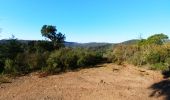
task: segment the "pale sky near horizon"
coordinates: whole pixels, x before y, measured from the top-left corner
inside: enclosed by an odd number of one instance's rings
[[[2,32],[0,34],[0,39],[5,39],[11,37],[12,33],[17,39],[36,40],[40,40],[45,39],[41,35],[40,31],[42,26],[45,24],[50,25],[55,25],[59,31],[66,35],[66,41],[86,43],[84,42],[106,42],[115,43],[138,38],[141,33],[143,38],[145,38],[153,34],[159,33],[163,33],[170,36],[170,0],[0,0],[0,28],[2,28]]]

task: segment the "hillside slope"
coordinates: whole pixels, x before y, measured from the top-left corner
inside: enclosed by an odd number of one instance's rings
[[[0,87],[0,100],[153,100],[157,99],[158,100],[162,100],[167,99],[166,95],[163,95],[159,97],[156,97],[161,93],[158,91],[153,90],[152,85],[161,81],[162,81],[162,76],[160,72],[157,72],[143,69],[128,65],[120,66],[112,64],[101,64],[103,65],[98,65],[98,68],[93,68],[85,69],[75,72],[70,72],[63,74],[59,75],[55,75],[42,78],[38,78],[38,75],[35,73],[29,74],[31,75],[21,77],[16,79],[11,82],[13,83],[5,84],[1,84]]]

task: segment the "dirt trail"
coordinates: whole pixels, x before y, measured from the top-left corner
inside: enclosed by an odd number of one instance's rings
[[[155,96],[151,97],[150,95],[152,94],[154,90],[150,89],[149,87],[153,85],[153,84],[161,81],[162,79],[162,75],[158,72],[143,69],[128,65],[124,66],[120,66],[112,64],[102,64],[104,65],[99,65],[99,67],[97,68],[93,68],[85,69],[75,72],[70,72],[63,74],[59,75],[55,75],[42,78],[38,78],[38,76],[34,74],[31,74],[27,76],[21,77],[15,80],[11,83],[5,84],[1,84],[0,87],[0,100],[156,100],[163,100],[167,97],[163,96],[157,97]],[[157,94],[156,92],[155,95]]]

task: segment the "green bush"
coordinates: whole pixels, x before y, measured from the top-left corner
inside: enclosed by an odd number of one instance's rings
[[[54,49],[52,42],[46,41],[30,41],[29,43],[28,41],[27,47],[27,51],[30,53],[42,53],[48,51],[53,51]]]
[[[134,53],[134,55],[128,58],[127,62],[128,62],[136,66],[141,66],[146,64],[146,59],[145,55],[141,52],[137,51],[139,52]]]
[[[170,65],[170,57],[169,57],[167,58],[166,58],[165,62],[169,67]]]
[[[3,57],[10,59],[13,59],[14,60],[16,56],[20,53],[23,53],[24,51],[23,46],[18,40],[14,39],[11,39],[7,41],[7,43],[3,46],[4,47],[0,49],[0,53],[1,53]]]
[[[89,65],[95,65],[95,58],[93,54],[88,53],[88,54],[83,55],[79,56],[79,58],[77,62],[77,65],[81,67]],[[94,61],[94,62],[93,63],[93,61]]]
[[[125,54],[126,46],[122,45],[118,46],[114,49],[114,51],[113,52],[116,59],[116,63],[119,64],[120,64],[125,61],[126,57],[125,59]]]
[[[150,52],[150,53],[147,57],[147,61],[149,64],[153,64],[161,62],[160,61],[160,54],[159,54],[155,52]]]
[[[13,60],[7,59],[6,61],[5,59],[5,63],[4,72],[6,74],[18,74],[18,67]]]
[[[25,74],[29,73],[33,71],[40,70],[44,67],[47,66],[46,61],[48,57],[48,53],[37,54],[35,53],[30,54],[28,53],[21,53],[17,55],[15,59],[16,60],[6,59],[5,62],[4,72],[5,74],[18,75]]]
[[[76,53],[78,58],[77,65],[77,66],[82,67],[86,67],[92,65],[94,65],[101,62],[103,59],[102,53],[101,55],[99,52],[97,52],[93,51],[84,49],[79,49],[75,50]]]
[[[167,69],[168,65],[170,68],[170,46],[169,44],[163,45],[141,45],[143,46],[135,45],[124,45],[120,44],[122,45],[115,45],[113,49],[108,51],[106,55],[106,56],[110,62],[113,62],[119,64],[123,64],[121,63],[126,62],[137,66],[150,65],[151,70],[152,69],[158,70],[163,70]]]
[[[16,60],[15,60],[17,65],[20,66],[20,71],[24,73],[28,73],[34,71],[39,70],[46,66],[47,66],[46,61],[48,58],[49,53],[47,52],[43,53],[39,54],[41,53],[22,53],[17,55]]]
[[[108,50],[104,55],[105,58],[107,58],[107,62],[111,63],[116,61],[116,58],[114,54],[112,49],[108,49]]]
[[[109,62],[113,62],[118,64],[122,64],[123,62],[130,61],[131,63],[131,60],[135,59],[137,59],[133,56],[137,54],[134,53],[138,52],[138,47],[135,45],[124,45],[120,44],[122,45],[117,45],[112,48],[112,49],[107,52],[107,54],[106,54],[109,61]]]
[[[52,53],[51,54],[48,59],[47,61],[48,67],[44,68],[44,70],[50,73],[63,72],[67,70],[73,70],[78,68],[85,67],[92,65],[94,65],[98,63],[102,60],[102,56],[99,54],[98,54],[95,52],[89,50],[81,49],[71,49],[63,48],[65,49],[61,49],[56,51]]]
[[[166,64],[162,63],[156,63],[152,65],[151,64],[151,69],[154,70],[162,70],[163,71],[168,70],[168,66]]]
[[[71,51],[67,49],[62,49],[58,50],[52,53],[51,54],[48,59],[47,61],[48,67],[45,69],[51,73],[59,72],[62,71],[66,71],[70,65],[73,65],[74,61],[73,61],[75,57],[72,53],[71,55]],[[75,62],[75,64],[74,67],[76,64]]]
[[[48,59],[49,53],[47,52],[40,54],[39,53],[35,53],[31,54],[28,55],[26,61],[27,59],[27,63],[31,71],[32,70],[33,71],[42,69],[43,67],[47,66],[46,61]]]

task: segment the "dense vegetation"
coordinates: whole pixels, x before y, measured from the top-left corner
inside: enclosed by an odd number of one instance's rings
[[[29,41],[25,43],[17,40],[14,37],[8,40],[4,43],[0,43],[0,73],[4,74],[15,75],[22,75],[27,74],[34,71],[38,71],[45,72],[51,74],[68,71],[69,70],[75,70],[81,68],[92,66],[103,61],[103,56],[102,56],[105,50],[105,49],[101,48],[105,46],[98,47],[84,48],[78,48],[65,47],[64,43],[65,41],[65,35],[64,35],[60,32],[57,33],[57,30],[55,26],[48,25],[44,25],[41,30],[42,36],[43,36],[52,41]]]
[[[73,48],[69,46],[65,48],[65,36],[61,32],[57,32],[56,27],[51,25],[44,25],[41,30],[41,35],[50,40],[51,41],[33,41],[23,42],[19,41],[13,37],[5,42],[0,44],[0,74],[18,75],[22,75],[27,74],[34,71],[38,71],[47,73],[52,74],[69,71],[70,70],[74,70],[82,68],[86,68],[98,64],[102,62],[111,62],[119,64],[127,63],[136,65],[137,66],[146,66],[150,69],[163,70],[169,70],[170,64],[170,44],[166,42],[168,41],[168,36],[164,34],[156,34],[145,39],[130,41],[114,45],[111,49],[111,44],[103,44],[97,45],[96,43],[92,43],[96,46],[90,46],[90,44],[85,44],[88,46],[81,47],[83,46]]]
[[[152,36],[148,37],[148,39],[142,39],[135,44],[128,45],[120,44],[109,50],[107,53],[108,60],[111,62],[115,62],[116,63],[121,64],[124,62],[136,65],[137,66],[146,66],[150,69],[167,70],[169,70],[170,64],[170,44],[166,42],[168,40],[168,36],[164,34],[160,33],[162,34],[156,34]]]

